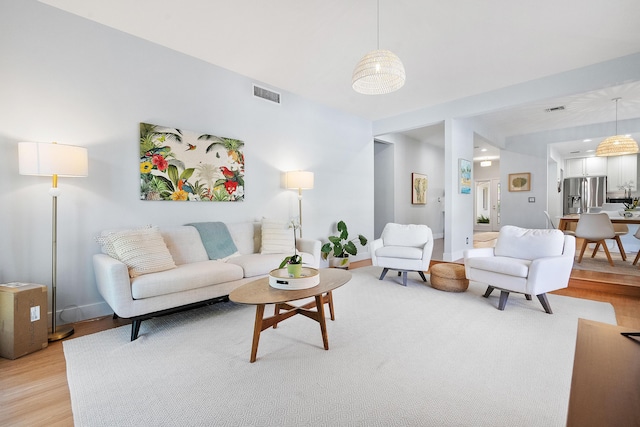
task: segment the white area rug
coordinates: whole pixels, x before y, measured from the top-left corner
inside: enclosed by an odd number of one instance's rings
[[[323,350],[319,324],[300,315],[262,333],[256,363],[249,363],[255,307],[223,303],[142,323],[140,339],[129,342],[130,326],[122,327],[63,342],[64,346],[75,426],[351,426],[564,426],[566,421],[578,317],[615,324],[614,310],[610,304],[553,295],[548,296],[554,315],[546,315],[537,299],[526,301],[523,295],[511,295],[504,312],[497,310],[498,292],[487,300],[481,296],[485,289],[473,284],[466,293],[448,293],[433,289],[411,274],[407,288],[400,285],[400,278],[390,274],[384,281],[377,280],[380,268],[370,267],[353,270],[353,280],[335,291],[336,322],[328,321],[329,351]]]

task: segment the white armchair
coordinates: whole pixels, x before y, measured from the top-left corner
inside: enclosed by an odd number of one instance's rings
[[[431,229],[425,225],[410,224],[406,225],[393,223],[388,223],[383,230],[381,237],[373,241],[370,245],[372,264],[384,268],[379,279],[383,280],[389,269],[398,271],[398,275],[402,274],[403,285],[407,286],[407,271],[416,271],[425,282],[426,280],[424,273],[429,269],[433,248],[433,237]]]
[[[470,281],[488,285],[484,297],[488,298],[494,289],[501,289],[498,309],[503,311],[510,292],[523,293],[529,301],[532,295],[536,295],[546,313],[553,314],[545,293],[567,287],[575,256],[575,237],[564,234],[559,230],[526,229],[513,226],[502,226],[494,248],[485,248],[469,249],[464,252],[465,274]]]

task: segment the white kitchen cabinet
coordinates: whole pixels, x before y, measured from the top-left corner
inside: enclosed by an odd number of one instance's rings
[[[607,158],[603,157],[588,157],[582,158],[565,159],[565,176],[569,177],[596,176],[607,175],[608,171],[608,167]]]
[[[618,189],[625,184],[633,181],[633,188],[638,189],[637,174],[637,169],[638,155],[625,155],[623,156],[612,156],[607,158],[607,174],[608,178],[607,187],[609,192],[621,191]]]

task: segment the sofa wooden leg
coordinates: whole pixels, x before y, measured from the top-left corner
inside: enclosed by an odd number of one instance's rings
[[[526,300],[530,301],[532,300],[532,296],[529,294],[525,294],[525,296]]]
[[[551,309],[547,298],[546,293],[541,294],[537,295],[537,297],[542,305],[546,313],[550,314],[554,314],[553,313]]]
[[[498,308],[499,310],[503,311],[506,305],[507,300],[509,296],[509,292],[505,291],[501,291],[499,303]]]
[[[137,340],[139,332],[142,320],[141,319],[137,319],[132,321],[131,337],[131,341]]]
[[[384,268],[379,279],[379,280],[383,280],[385,276],[389,270],[388,268]]]
[[[495,288],[491,286],[488,286],[488,287],[483,296],[483,297],[488,298]]]

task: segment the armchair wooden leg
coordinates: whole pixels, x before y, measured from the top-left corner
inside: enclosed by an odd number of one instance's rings
[[[525,296],[526,300],[530,301],[532,300],[532,296],[529,294],[525,294]]]
[[[495,288],[491,286],[488,286],[488,287],[483,296],[483,297],[488,298]]]
[[[638,261],[640,258],[640,249],[637,254],[633,263],[633,265],[636,265]]]
[[[509,292],[505,291],[501,291],[499,303],[498,308],[499,310],[503,311],[506,305],[507,300],[509,296]]]
[[[427,280],[425,276],[423,271],[418,271],[418,273],[424,282],[428,281]]]
[[[546,313],[550,314],[554,314],[553,313],[551,309],[547,298],[546,293],[541,294],[537,295],[537,297],[542,305]]]
[[[383,280],[385,276],[389,270],[388,268],[384,268],[379,279],[379,280]]]

